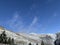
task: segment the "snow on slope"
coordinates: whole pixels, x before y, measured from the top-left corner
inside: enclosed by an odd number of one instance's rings
[[[21,35],[28,39],[29,40],[30,39],[31,40],[32,39],[38,42],[41,42],[43,40],[45,45],[54,45],[54,42],[56,38],[56,35],[54,34],[37,34],[33,33],[35,34],[30,34],[20,33],[20,35]]]
[[[0,29],[0,35],[4,30],[6,33],[8,38],[9,37],[13,38],[17,41],[30,41],[41,42],[42,39],[45,43],[48,43],[52,45],[54,40],[57,39],[55,37],[57,36],[54,34],[38,34],[32,33],[34,34],[30,33],[32,34],[20,33],[15,33],[6,29]],[[51,44],[51,42],[52,42],[52,43]]]
[[[56,35],[54,34],[39,34],[33,33],[30,35],[35,36],[39,37],[42,41],[43,40],[45,45],[54,45],[54,42],[56,38]]]
[[[38,42],[42,40],[39,38],[40,37],[29,35],[31,34],[19,33],[21,35],[27,39],[27,40],[31,41],[32,40]]]
[[[7,37],[9,37],[13,38],[17,41],[20,41],[27,40],[25,39],[21,36],[13,32],[6,29],[2,30],[0,30],[0,35],[4,30],[7,35]]]

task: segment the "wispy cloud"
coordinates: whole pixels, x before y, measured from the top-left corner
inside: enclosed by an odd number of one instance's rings
[[[35,16],[29,27],[30,27],[36,24],[38,20],[39,19]]]
[[[37,26],[38,22],[38,19],[35,15],[34,18],[33,18],[31,23],[27,26],[25,24],[26,28],[24,28],[23,27],[22,32],[28,33],[33,32],[37,30],[38,24]],[[34,31],[32,31],[32,30],[33,30]]]
[[[28,29],[28,33],[33,33],[38,31],[39,29],[40,31],[41,25],[42,24],[38,23],[38,17],[36,16],[35,15],[32,21],[28,27],[27,31]]]
[[[38,23],[38,17],[36,16],[34,16],[33,20],[32,18],[32,23],[31,21],[29,25],[28,25],[23,22],[24,17],[23,19],[19,14],[20,13],[15,13],[11,19],[7,21],[6,20],[6,25],[11,29],[16,32],[23,32],[28,33],[33,32],[37,32],[37,30],[39,30],[41,26],[42,25]],[[28,21],[29,20],[25,21],[28,22]]]
[[[17,32],[21,30],[24,26],[21,16],[20,17],[18,13],[15,13],[11,19],[7,21],[6,25],[10,26],[8,27],[15,31],[17,31]]]

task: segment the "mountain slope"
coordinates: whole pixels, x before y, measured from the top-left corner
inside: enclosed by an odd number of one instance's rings
[[[13,39],[17,42],[23,41],[26,42],[33,42],[37,43],[42,41],[43,40],[45,44],[52,45],[53,45],[56,38],[56,35],[54,34],[32,34],[20,33],[15,33],[4,28],[0,28],[0,35],[4,30],[6,33],[7,37],[15,38]]]

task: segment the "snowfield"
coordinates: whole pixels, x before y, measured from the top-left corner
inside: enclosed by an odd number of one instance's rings
[[[13,39],[17,42],[23,41],[28,42],[33,42],[37,43],[40,42],[41,43],[42,39],[46,45],[54,45],[54,42],[56,38],[56,35],[54,34],[37,34],[33,33],[29,34],[25,33],[17,33],[10,31],[6,29],[2,30],[1,28],[0,31],[0,35],[4,30],[6,33],[7,37],[15,38]]]

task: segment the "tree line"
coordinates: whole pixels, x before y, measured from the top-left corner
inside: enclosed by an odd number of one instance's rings
[[[44,45],[44,43],[42,39],[41,45]],[[28,45],[32,45],[30,42]],[[35,44],[38,45],[38,43]]]
[[[4,44],[15,45],[14,43],[14,39],[9,37],[8,38],[5,32],[6,31],[3,31],[0,35],[0,43]],[[44,45],[44,42],[42,40],[41,45]],[[28,45],[32,45],[30,42]],[[38,45],[38,44],[39,43],[35,44]]]
[[[3,31],[0,35],[0,43],[5,44],[15,45],[14,44],[14,39],[9,37],[8,38],[5,32],[6,31]]]

